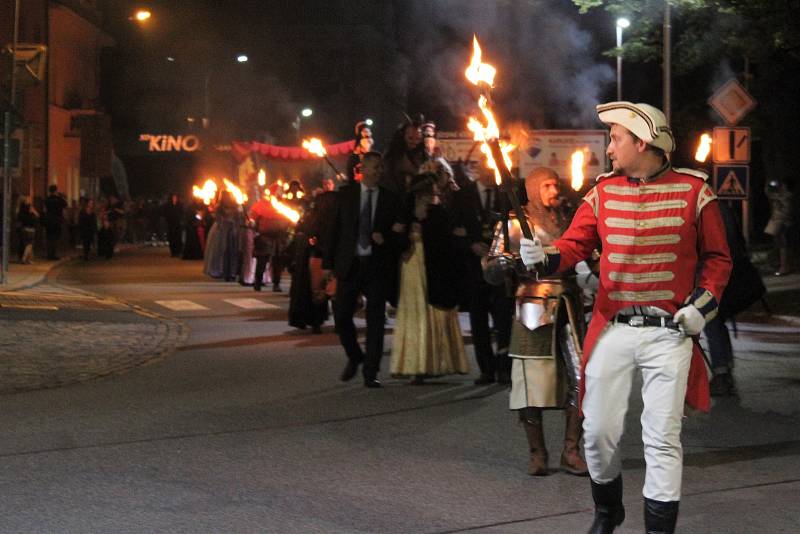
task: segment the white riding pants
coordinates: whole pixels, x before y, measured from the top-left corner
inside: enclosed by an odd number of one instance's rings
[[[641,370],[643,382],[642,388],[643,410],[641,415],[642,437],[646,467],[644,497],[660,501],[679,501],[681,496],[682,452],[680,436],[688,374],[692,352],[692,340],[676,330],[660,327],[635,327],[624,324],[610,323],[598,338],[585,370],[586,389],[582,407],[585,416],[584,423],[585,456],[591,477],[597,483],[609,483],[619,475],[622,467],[619,446],[624,429],[624,422],[635,370]]]

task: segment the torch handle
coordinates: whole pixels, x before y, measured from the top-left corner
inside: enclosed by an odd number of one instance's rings
[[[494,160],[500,174],[502,187],[519,222],[522,233],[526,239],[533,239],[533,233],[529,225],[526,217],[524,216],[517,192],[513,184],[513,179],[510,171],[505,164],[499,142],[497,139],[487,141],[489,146]]]
[[[498,139],[493,139],[486,142],[489,146],[494,160],[501,177],[501,181],[502,187],[509,201],[520,226],[520,229],[524,237],[528,239],[534,239],[534,234],[520,203],[518,195],[513,183],[513,178],[505,163]],[[544,268],[543,264],[536,264],[535,268],[539,276],[544,276]]]
[[[333,164],[330,160],[326,154],[325,156],[323,156],[324,159],[332,169],[334,171],[337,178],[339,177],[341,173],[339,171]]]

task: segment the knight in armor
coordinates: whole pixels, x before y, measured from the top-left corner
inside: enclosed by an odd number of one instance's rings
[[[565,435],[560,467],[568,473],[584,476],[589,472],[578,450],[582,432],[578,406],[581,347],[585,329],[581,293],[572,270],[552,276],[537,278],[536,273],[518,267],[521,232],[517,214],[512,213],[507,224],[497,223],[491,248],[484,264],[485,276],[488,282],[498,285],[505,283],[510,275],[517,279],[515,320],[512,326],[509,353],[512,362],[510,408],[517,411],[527,436],[530,453],[529,475],[540,476],[549,474],[542,419],[542,410],[551,409],[565,410]],[[525,186],[528,202],[523,208],[529,226],[543,244],[548,245],[561,236],[570,222],[562,209],[558,175],[548,168],[536,168],[526,177]]]

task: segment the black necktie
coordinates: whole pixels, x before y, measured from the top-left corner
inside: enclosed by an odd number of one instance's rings
[[[373,189],[367,189],[367,199],[361,211],[359,219],[359,233],[358,244],[363,249],[369,248],[371,243],[372,223],[372,197]]]
[[[485,205],[484,209],[487,211],[491,211],[492,207],[492,189],[488,187],[485,191],[486,200],[485,201]]]

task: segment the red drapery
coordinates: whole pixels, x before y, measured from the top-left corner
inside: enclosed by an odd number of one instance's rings
[[[282,160],[286,161],[297,160],[308,160],[317,158],[302,147],[286,146],[279,146],[255,142],[249,142],[233,141],[231,151],[234,157],[239,161],[243,160],[252,153],[257,153],[263,158]],[[349,154],[354,148],[356,142],[352,140],[335,144],[324,146],[329,156],[334,157]]]

